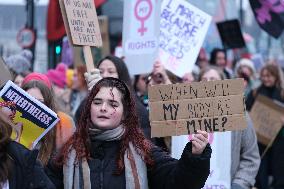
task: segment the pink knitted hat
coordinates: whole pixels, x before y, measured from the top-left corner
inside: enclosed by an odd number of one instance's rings
[[[57,65],[56,69],[52,69],[48,70],[48,73],[47,71],[46,75],[50,80],[52,83],[61,88],[64,88],[66,85],[66,72],[67,68],[65,64],[61,63]]]
[[[22,83],[22,85],[23,85],[29,82],[30,81],[35,81],[33,80],[40,81],[44,84],[49,88],[51,89],[52,85],[49,79],[46,75],[39,73],[34,72],[29,74],[28,74],[24,79]]]

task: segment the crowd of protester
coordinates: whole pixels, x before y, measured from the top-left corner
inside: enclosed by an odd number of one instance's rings
[[[283,70],[275,63],[268,63],[262,67],[258,74],[253,62],[249,57],[241,58],[232,66],[228,62],[226,51],[215,47],[208,57],[204,49],[201,50],[193,70],[180,77],[165,68],[162,63],[157,60],[153,65],[152,72],[131,77],[123,59],[112,55],[108,55],[99,61],[95,69],[87,72],[85,65],[70,65],[63,62],[44,73],[31,72],[31,64],[32,54],[26,49],[19,54],[8,57],[5,61],[12,74],[14,82],[29,94],[44,104],[57,114],[59,118],[58,124],[44,136],[32,151],[30,151],[10,138],[12,130],[16,127],[14,123],[6,117],[3,111],[0,116],[0,188],[64,188],[68,189],[123,188],[133,189],[156,188],[186,188],[199,189],[203,187],[209,175],[211,148],[208,142],[208,134],[204,131],[198,131],[194,138],[187,144],[179,161],[171,157],[171,137],[151,138],[151,130],[149,118],[148,95],[148,86],[155,85],[209,81],[238,78],[243,78],[245,89],[244,94],[245,98],[247,129],[240,131],[233,131],[231,142],[231,189],[250,189],[254,187],[261,189],[284,189],[284,129],[281,130],[267,152],[263,155],[266,148],[263,144],[259,143],[249,113],[258,94],[263,95],[284,104],[284,89]]]

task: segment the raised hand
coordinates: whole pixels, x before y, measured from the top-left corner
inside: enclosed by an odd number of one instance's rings
[[[87,83],[88,89],[89,91],[92,90],[93,86],[101,79],[102,79],[101,75],[100,74],[100,70],[98,69],[92,69],[90,73],[88,72],[84,73],[84,76]]]
[[[206,131],[202,131],[198,130],[197,133],[198,134],[194,134],[191,141],[192,141],[192,154],[198,155],[202,154],[205,148],[208,143],[208,133]]]

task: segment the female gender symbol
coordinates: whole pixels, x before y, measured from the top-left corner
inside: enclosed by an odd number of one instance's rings
[[[151,0],[138,0],[135,5],[135,10],[134,8],[135,13],[135,17],[141,22],[141,28],[138,29],[138,32],[141,33],[141,37],[142,36],[145,34],[143,33],[147,31],[147,29],[144,25],[144,23],[150,16],[152,12],[152,5]],[[144,1],[149,5],[144,7],[139,7],[139,6]],[[143,17],[143,15],[146,11],[146,13]],[[139,14],[140,12],[140,16]]]

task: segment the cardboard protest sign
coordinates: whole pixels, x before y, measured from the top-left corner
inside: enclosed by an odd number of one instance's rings
[[[2,87],[8,80],[12,80],[12,78],[11,74],[4,61],[2,57],[0,57],[0,87]]]
[[[83,46],[84,55],[88,72],[89,72],[94,68],[94,64],[90,46],[98,46],[98,47],[102,46],[102,39],[100,31],[99,26],[95,5],[93,0],[59,0],[62,15],[66,31],[69,38],[73,45],[78,45]]]
[[[186,83],[182,84],[164,85],[153,86],[148,89],[151,127],[152,137],[172,136],[190,134],[194,133],[198,130],[204,130],[208,132],[219,132],[246,129],[245,111],[243,91],[244,90],[243,79],[235,79],[231,80],[226,80],[203,82],[195,82],[190,84]]]
[[[160,60],[165,66],[169,70],[181,77],[186,73],[192,71],[194,65],[204,39],[210,24],[211,20],[211,16],[193,6],[186,1],[182,0],[164,0],[162,4],[160,27],[160,32],[159,43],[160,49],[159,56]]]
[[[60,0],[61,5],[61,9],[63,16],[66,30],[69,37],[71,36],[70,40],[74,45],[87,46],[102,46],[102,40],[97,17],[94,1],[92,0],[75,0],[77,1],[69,0]]]
[[[125,0],[124,3],[124,10],[123,33],[123,53],[125,57],[125,61],[131,75],[147,73],[151,72],[154,63],[158,55],[159,44],[160,22],[160,16],[161,0],[151,0],[141,1]]]
[[[282,127],[281,116],[283,116],[284,108],[265,96],[258,95],[250,113],[252,119],[254,124],[253,124],[257,134],[258,141],[263,144],[269,146],[271,145]]]
[[[32,149],[44,135],[54,127],[59,120],[54,112],[47,107],[36,99],[31,96],[12,82],[8,81],[4,88],[0,92],[0,112],[8,116],[11,120],[17,127],[17,131],[14,131],[12,138],[25,146],[30,149]]]

